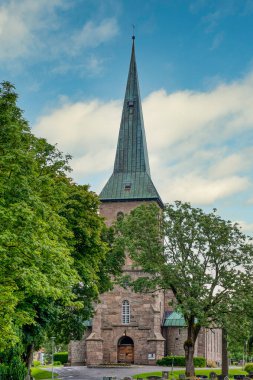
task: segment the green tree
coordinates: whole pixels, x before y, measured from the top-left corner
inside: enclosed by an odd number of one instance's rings
[[[0,279],[0,351],[9,350],[19,342],[23,344],[23,358],[29,369],[34,347],[38,348],[48,334],[52,333],[62,339],[76,339],[83,333],[85,320],[92,315],[92,302],[97,299],[99,293],[111,287],[111,274],[119,273],[119,266],[113,266],[113,255],[109,246],[114,243],[106,238],[110,235],[98,213],[99,202],[98,197],[85,186],[78,186],[68,177],[70,157],[64,155],[44,139],[36,138],[32,133],[17,104],[17,96],[11,83],[3,82],[0,88],[0,251],[1,258]]]
[[[225,356],[222,361],[222,374],[227,375],[228,373],[228,368],[226,356],[236,359],[237,362],[244,358],[245,361],[249,360],[250,354],[250,337],[252,334],[253,319],[252,304],[253,300],[252,295],[252,283],[247,283],[245,287],[232,298],[229,307],[224,310],[220,310],[220,322],[224,329],[226,341],[224,342],[223,353]]]
[[[23,326],[36,324],[37,310],[34,306],[36,299],[60,300],[67,305],[76,302],[72,289],[75,284],[79,282],[79,276],[73,265],[73,260],[67,240],[71,234],[67,227],[66,222],[59,214],[60,202],[64,200],[62,187],[66,181],[64,173],[67,168],[67,158],[63,158],[62,154],[44,140],[35,138],[32,134],[17,105],[17,97],[11,84],[4,82],[0,90],[0,220],[0,243],[1,265],[0,276],[1,298],[0,343],[0,350],[7,350],[21,338],[20,330]]]
[[[118,224],[119,238],[124,244],[135,263],[143,268],[145,275],[132,284],[137,291],[148,291],[158,289],[171,289],[174,296],[173,304],[183,315],[187,324],[187,339],[184,344],[186,363],[186,376],[194,376],[194,368],[193,359],[195,343],[201,327],[221,326],[220,311],[230,307],[233,297],[239,297],[250,283],[252,289],[252,267],[253,249],[250,238],[246,237],[241,231],[238,225],[221,219],[215,212],[207,213],[198,208],[193,208],[187,203],[175,202],[175,204],[167,204],[163,212],[154,204],[147,206],[141,206],[135,209]]]

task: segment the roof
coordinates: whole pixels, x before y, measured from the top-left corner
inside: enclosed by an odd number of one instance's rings
[[[164,327],[185,327],[187,326],[184,318],[182,314],[178,312],[174,311],[170,313],[166,313],[165,318],[163,324]]]
[[[92,327],[92,319],[88,319],[90,320],[85,320],[83,324],[85,327]]]
[[[146,140],[144,126],[140,95],[137,68],[135,56],[135,45],[133,36],[132,50],[129,70],[121,121],[113,173],[104,187],[100,194],[101,201],[112,201],[137,200],[154,200],[162,205],[161,199],[151,179]]]
[[[162,207],[162,202],[158,193],[148,173],[144,172],[139,172],[135,173],[113,173],[100,195],[101,200],[105,202],[109,201],[122,200],[120,201],[129,200],[154,200],[159,202]]]

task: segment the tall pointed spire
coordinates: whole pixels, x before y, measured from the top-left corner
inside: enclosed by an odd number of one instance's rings
[[[144,127],[140,95],[137,70],[135,55],[134,35],[133,38],[132,51],[129,71],[125,95],[120,129],[116,155],[114,167],[114,173],[125,172],[146,172],[150,175],[146,141]]]
[[[132,48],[130,64],[126,89],[119,134],[115,160],[113,173],[100,194],[101,201],[147,200],[155,200],[160,204],[162,204],[160,197],[151,180],[146,140],[144,126],[141,103],[135,54],[135,37],[133,34],[132,41]]]

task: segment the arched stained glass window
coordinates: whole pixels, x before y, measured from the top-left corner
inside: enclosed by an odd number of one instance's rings
[[[124,300],[122,303],[122,323],[125,324],[129,324],[130,322],[130,305],[128,300]]]

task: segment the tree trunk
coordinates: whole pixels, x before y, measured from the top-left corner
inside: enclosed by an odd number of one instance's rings
[[[194,377],[195,375],[194,360],[193,362],[194,354],[194,345],[190,345],[192,344],[188,342],[190,341],[186,341],[184,345],[185,352],[186,366],[186,372],[185,370],[186,377]]]
[[[227,341],[227,333],[226,329],[223,328],[222,331],[222,375],[225,376],[223,377],[228,376],[228,369],[229,371],[228,362],[228,358]]]
[[[186,377],[194,377],[195,375],[194,360],[193,362],[194,356],[194,352],[195,344],[198,334],[200,330],[200,326],[196,326],[194,322],[194,317],[192,317],[188,320],[187,335],[187,339],[184,344],[185,355],[186,367],[186,372],[185,370]]]
[[[31,344],[27,346],[25,357],[25,363],[28,371],[28,375],[27,375],[25,380],[30,380],[31,378],[31,368],[33,360],[33,354],[34,346],[35,345]]]

